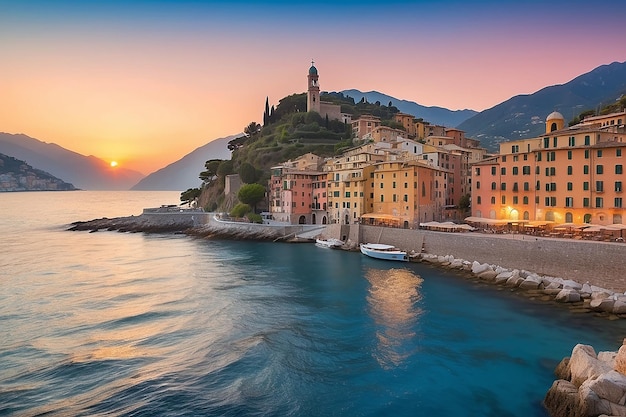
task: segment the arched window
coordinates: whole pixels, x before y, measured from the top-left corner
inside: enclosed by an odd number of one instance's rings
[[[551,125],[550,130],[550,132],[556,131],[557,129],[557,125],[554,121]]]
[[[299,219],[299,224],[306,224],[306,220],[305,216],[300,216]]]
[[[523,215],[523,219],[525,220],[529,220],[529,213],[528,211],[524,211]]]
[[[489,218],[494,219],[496,218],[496,214],[495,210],[490,210],[489,217]]]
[[[573,214],[570,212],[566,212],[565,217],[565,222],[568,223],[572,223],[573,221]]]
[[[584,223],[590,223],[591,221],[591,216],[592,218],[591,214],[587,213],[584,216]]]

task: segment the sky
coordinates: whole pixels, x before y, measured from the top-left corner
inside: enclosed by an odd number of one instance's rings
[[[246,0],[220,1],[164,0],[156,1],[0,0],[0,132],[22,133],[48,143],[54,143],[81,154],[94,156],[149,175],[210,141],[239,133],[252,121],[261,122],[267,96],[271,106],[287,95],[306,92],[308,69],[314,59],[322,91],[358,90],[379,92],[423,105],[482,111],[519,94],[531,94],[546,86],[564,83],[599,66],[626,59],[626,0],[581,0],[420,1],[286,1],[263,2]]]

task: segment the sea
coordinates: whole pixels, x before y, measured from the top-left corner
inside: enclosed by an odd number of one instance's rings
[[[508,290],[474,283],[458,275],[418,263],[399,263],[370,259],[357,252],[324,249],[308,244],[201,239],[180,234],[158,234],[68,231],[71,221],[141,214],[142,208],[179,203],[180,192],[77,192],[0,193],[0,416],[548,416],[541,402],[555,378],[553,370],[577,343],[591,344],[597,351],[618,349],[626,335],[626,321],[601,319],[590,314],[575,314],[562,306],[532,300]]]

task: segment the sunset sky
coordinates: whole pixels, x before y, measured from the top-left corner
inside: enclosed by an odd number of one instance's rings
[[[562,84],[601,65],[626,60],[626,1],[460,1],[284,1],[264,2],[248,1],[58,1],[0,0],[0,132],[21,133],[87,155],[94,155],[148,175],[212,140],[241,132],[250,121],[261,122],[266,96],[272,105],[285,96],[306,91],[306,75],[312,59],[319,70],[321,91],[337,91],[346,89],[373,90],[424,105],[483,111],[513,96],[532,93],[548,85]]]

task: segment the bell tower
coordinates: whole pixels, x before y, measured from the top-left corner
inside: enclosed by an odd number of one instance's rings
[[[314,61],[312,61],[309,70],[307,78],[308,78],[307,103],[307,112],[314,111],[320,114],[320,90],[318,80],[318,71],[314,65]]]

